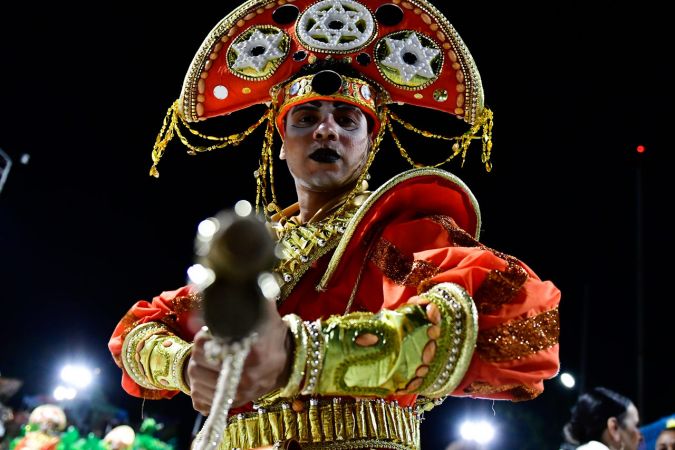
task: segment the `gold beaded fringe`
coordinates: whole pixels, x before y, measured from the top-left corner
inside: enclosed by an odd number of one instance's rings
[[[439,167],[461,154],[463,166],[470,143],[476,139],[481,139],[482,146],[481,161],[485,166],[487,173],[493,168],[491,163],[493,114],[491,110],[485,108],[476,123],[462,135],[449,137],[420,129],[405,121],[383,105],[380,112],[381,126],[372,146],[368,159],[354,188],[341,208],[336,211],[333,216],[339,215],[353,197],[357,194],[378,151],[386,129],[388,130],[402,157],[414,167]],[[273,150],[275,127],[276,105],[272,105],[257,121],[242,132],[223,137],[204,134],[192,128],[179,113],[179,103],[177,99],[168,110],[154,145],[152,153],[153,164],[150,170],[150,176],[159,177],[157,166],[169,142],[177,135],[182,144],[187,147],[190,155],[238,145],[252,133],[265,121],[267,122],[258,170],[255,172],[257,188],[256,197],[256,213],[263,211],[269,217],[275,214],[280,215],[282,223],[287,221],[278,205],[274,184]],[[393,122],[397,122],[405,128],[424,137],[454,142],[450,156],[436,164],[428,165],[415,162],[404,147],[394,130]],[[181,129],[189,131],[191,135],[207,141],[216,142],[211,145],[203,146],[192,144]]]

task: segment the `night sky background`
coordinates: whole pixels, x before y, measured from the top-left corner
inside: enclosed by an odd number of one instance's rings
[[[581,390],[602,384],[635,400],[646,424],[675,412],[672,269],[675,246],[671,217],[673,186],[672,110],[674,73],[670,16],[661,8],[644,1],[620,8],[613,2],[495,5],[436,2],[469,47],[483,79],[487,105],[495,112],[493,171],[486,174],[475,147],[462,168],[457,160],[445,166],[468,184],[480,203],[483,218],[482,243],[516,256],[561,289],[561,369],[577,376],[577,387],[567,391],[557,378],[546,382],[546,392],[534,401],[516,404],[452,398],[428,415],[421,432],[424,449],[441,449],[457,436],[457,425],[464,416],[486,416],[497,423],[499,436],[492,448],[556,448],[571,406]],[[143,12],[114,3],[79,6],[15,4],[16,12],[0,14],[0,147],[15,160],[0,199],[0,374],[25,381],[15,399],[52,392],[62,363],[84,361],[100,370],[93,388],[111,404],[127,411],[132,425],[140,421],[142,402],[125,394],[119,386],[120,372],[107,352],[107,341],[118,320],[134,302],[184,285],[186,268],[193,263],[193,242],[198,222],[242,198],[255,201],[254,171],[262,137],[258,132],[238,147],[190,158],[178,142],[171,143],[159,168],[160,180],[148,176],[151,149],[167,108],[178,97],[189,63],[210,29],[236,5],[228,1],[217,6],[185,4]],[[182,395],[171,401],[145,401],[144,414],[157,417],[185,440],[196,418],[189,399]],[[406,167],[390,139],[386,138],[373,170],[373,186]],[[435,162],[446,149],[401,133],[411,153],[436,151]],[[638,389],[638,318],[643,315],[644,361],[642,390]],[[432,115],[418,111],[410,120],[433,129]],[[255,118],[243,115],[229,124],[244,130]],[[278,190],[290,192],[288,179],[280,175]],[[638,144],[647,147],[643,155],[636,154]],[[30,155],[28,165],[19,162],[23,154]]]

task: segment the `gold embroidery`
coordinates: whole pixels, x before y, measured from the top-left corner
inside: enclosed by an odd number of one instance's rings
[[[505,393],[511,397],[514,402],[530,400],[538,396],[540,392],[534,388],[521,384],[510,384],[498,386],[494,386],[485,382],[477,381],[464,388],[464,392],[473,396],[478,397],[492,395],[498,393]]]
[[[474,294],[474,300],[480,313],[492,313],[504,304],[510,302],[528,279],[528,274],[515,257],[487,247],[476,240],[458,226],[452,218],[447,216],[437,215],[431,218],[444,227],[450,235],[455,246],[472,247],[477,247],[490,252],[507,262],[507,268],[503,270],[493,270],[479,287]],[[431,286],[423,286],[427,289]]]
[[[187,295],[174,298],[171,302],[171,307],[172,311],[176,314],[180,314],[196,310],[201,309],[201,298],[200,293],[194,292]]]
[[[391,242],[381,237],[375,246],[371,260],[387,277],[398,284],[406,286],[411,285],[415,286],[438,273],[439,269],[438,266],[423,260],[415,260],[411,257],[402,253]]]
[[[483,361],[496,362],[519,359],[550,347],[558,343],[559,335],[559,318],[558,307],[530,318],[519,320],[487,330],[480,330],[478,337],[476,350]]]
[[[475,302],[480,313],[487,314],[494,312],[502,305],[512,300],[523,285],[527,281],[528,275],[523,267],[508,260],[508,265],[506,270],[495,270],[491,271],[486,280],[480,286],[474,295]]]

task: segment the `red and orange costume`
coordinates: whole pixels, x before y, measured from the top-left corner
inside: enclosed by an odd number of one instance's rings
[[[284,256],[275,271],[282,285],[277,307],[289,324],[295,339],[293,370],[288,386],[232,413],[220,448],[255,448],[289,440],[299,441],[303,448],[419,448],[419,414],[448,395],[526,401],[543,392],[543,381],[558,372],[558,290],[514,257],[486,247],[478,241],[481,223],[477,201],[463,182],[450,173],[435,168],[416,168],[398,175],[374,192],[366,191],[365,170],[355,188],[304,224],[290,218],[298,208],[278,209],[272,188],[272,202],[265,198],[271,184],[273,126],[282,127],[284,114],[291,106],[322,98],[355,104],[376,120],[372,157],[388,129],[405,158],[411,159],[392,130],[392,122],[404,123],[408,129],[419,131],[385,108],[388,102],[402,102],[442,110],[465,120],[471,127],[464,135],[445,139],[454,141],[453,156],[465,154],[472,140],[482,132],[483,161],[489,169],[492,115],[483,105],[481,81],[469,52],[446,19],[427,1],[331,0],[293,2],[260,0],[247,2],[224,19],[205,40],[187,75],[180,101],[171,108],[153,154],[153,175],[168,140],[177,133],[193,152],[240,142],[262,121],[269,121],[259,171],[259,200],[277,231]],[[130,394],[147,398],[169,398],[180,391],[190,392],[181,376],[194,332],[190,325],[191,311],[199,307],[199,292],[188,286],[134,305],[114,331],[109,347],[123,373],[123,386]],[[191,122],[233,112],[253,104],[270,101],[270,109],[253,128],[202,148],[189,143],[180,129]],[[317,74],[288,78],[310,59],[328,58],[328,54],[359,70],[363,77]],[[317,24],[329,20],[328,24],[317,32]]]

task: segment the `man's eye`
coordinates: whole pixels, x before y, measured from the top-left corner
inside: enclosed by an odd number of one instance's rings
[[[312,115],[303,115],[296,118],[296,123],[303,125],[311,124],[315,122],[315,117]]]
[[[356,125],[356,121],[350,117],[348,116],[342,116],[337,119],[338,124],[342,126],[354,126]]]

